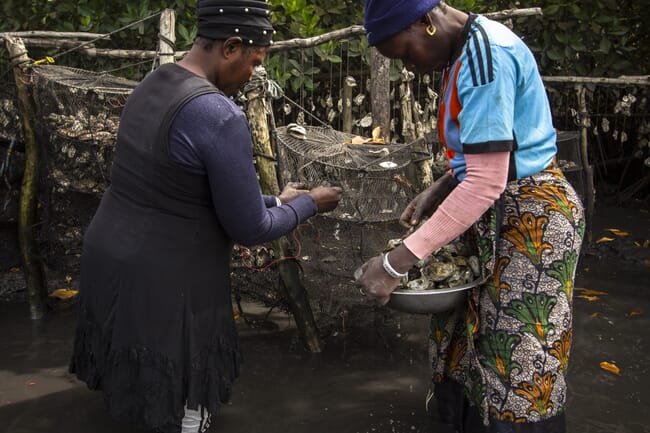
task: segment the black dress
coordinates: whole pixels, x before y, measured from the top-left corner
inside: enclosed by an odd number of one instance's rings
[[[194,174],[185,170],[170,158],[167,141],[168,130],[178,110],[194,96],[219,91],[207,81],[176,65],[164,65],[150,75],[134,90],[123,110],[110,184],[85,235],[81,263],[80,309],[70,370],[90,388],[103,391],[109,412],[114,418],[149,429],[177,430],[186,405],[194,410],[199,404],[214,414],[221,403],[229,401],[232,384],[239,371],[239,346],[232,309],[229,270],[232,243],[216,218],[206,176]]]

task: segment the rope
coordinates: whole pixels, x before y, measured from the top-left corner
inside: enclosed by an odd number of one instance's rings
[[[52,56],[54,60],[64,55],[68,54],[102,39],[108,38],[109,37],[124,30],[137,25],[162,14],[162,10],[137,21],[126,25],[120,28],[109,33],[103,35],[99,37],[83,43],[75,47],[53,56]]]
[[[130,64],[124,66],[109,70],[105,70],[100,73],[102,74],[110,74],[114,72],[122,70],[130,67],[142,65],[153,61],[150,59],[147,60],[141,61],[136,63]],[[155,62],[155,58],[154,57],[153,62]]]
[[[285,95],[283,95],[284,99],[294,105],[298,108],[321,124],[323,126],[327,128],[331,128],[331,125],[328,124],[324,122],[310,112],[308,111],[299,104],[290,98]]]
[[[176,48],[175,42],[174,42],[162,34],[160,33],[158,33],[158,38],[163,41],[168,45],[169,45],[175,52]]]

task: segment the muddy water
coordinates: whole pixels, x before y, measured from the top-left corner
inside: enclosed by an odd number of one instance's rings
[[[396,314],[362,305],[350,309],[350,317],[338,319],[324,327],[325,351],[317,355],[306,353],[297,338],[294,324],[284,312],[269,311],[259,304],[244,304],[246,321],[239,319],[244,361],[241,377],[235,386],[232,400],[214,420],[211,432],[246,433],[372,433],[449,432],[426,414],[424,401],[428,387],[428,362],[426,352],[427,317]],[[650,433],[650,270],[646,258],[630,243],[591,249],[582,258],[576,283],[574,341],[569,370],[568,433]],[[66,373],[76,312],[74,306],[52,314],[37,325],[27,319],[26,304],[0,303],[0,433],[80,433],[139,432],[111,420],[104,411],[101,395],[91,391]],[[637,239],[650,238],[649,230],[638,236],[639,221],[648,222],[647,213],[628,219],[618,219],[618,228],[637,231]],[[616,364],[620,369],[619,376],[600,369],[602,360]],[[585,296],[584,288],[604,293]],[[594,229],[595,237],[602,234],[603,225]]]

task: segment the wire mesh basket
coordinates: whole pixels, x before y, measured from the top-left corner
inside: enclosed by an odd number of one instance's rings
[[[68,190],[90,193],[101,193],[108,184],[108,176],[113,155],[121,111],[127,99],[137,82],[105,74],[101,74],[79,69],[53,65],[44,65],[33,69],[34,96],[44,135],[49,138],[48,161],[48,173],[53,186],[61,192]]]
[[[303,127],[306,132],[302,137],[295,136],[285,127],[276,130],[281,182],[285,183],[292,181],[304,182],[310,186],[325,185],[343,187],[344,193],[338,207],[326,216],[348,221],[363,222],[376,222],[396,220],[414,195],[414,187],[408,179],[407,171],[411,162],[411,150],[409,145],[399,144],[351,144],[353,135],[325,127]]]

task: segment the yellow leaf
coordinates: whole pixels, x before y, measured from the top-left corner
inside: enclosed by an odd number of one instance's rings
[[[624,231],[619,229],[613,228],[606,229],[606,230],[617,236],[624,237],[629,235],[629,232]]]
[[[641,247],[642,246],[640,242],[636,241],[635,240],[633,244],[637,247]]]
[[[620,369],[615,364],[604,361],[600,363],[600,367],[605,370],[617,375],[621,374],[620,373]]]
[[[645,240],[643,244],[643,247],[646,248],[650,247],[650,240]]]
[[[8,270],[12,273],[17,273],[21,271],[21,269],[17,267],[13,267]]]
[[[234,311],[234,318],[235,320],[239,319],[240,315],[241,314],[237,311]]]
[[[643,314],[643,311],[641,309],[635,308],[629,314],[631,317],[641,315]]]
[[[599,317],[599,313],[597,312],[595,312],[591,314],[590,315],[591,318],[595,318]]]
[[[579,295],[575,297],[578,298],[582,298],[587,300],[591,302],[599,299],[599,297],[597,296],[593,296]]]
[[[583,288],[575,288],[575,292],[579,292],[583,295],[588,296],[601,296],[609,294],[606,292],[594,290]]]
[[[614,238],[606,237],[602,237],[595,242],[598,244],[608,242],[614,241]]]
[[[78,291],[77,290],[61,289],[56,289],[48,296],[63,300],[69,299],[77,295]]]

